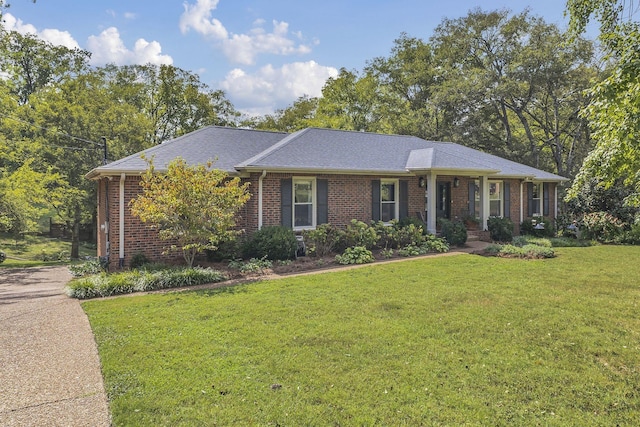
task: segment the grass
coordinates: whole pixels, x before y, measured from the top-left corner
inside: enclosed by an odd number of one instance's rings
[[[587,248],[560,248],[555,259],[529,261],[464,255],[421,259],[316,275],[287,278],[227,288],[90,301],[83,303],[97,340],[114,425],[318,425],[582,425],[640,425],[640,269],[630,267],[630,261],[640,259],[639,247],[596,246]]]
[[[7,258],[4,262],[0,264],[0,268],[12,268],[60,264],[61,263],[68,263],[68,259],[71,249],[71,242],[66,240],[33,235],[27,235],[17,240],[6,234],[0,233],[0,250],[6,253]],[[96,257],[96,249],[88,245],[80,243],[80,257],[91,256]]]

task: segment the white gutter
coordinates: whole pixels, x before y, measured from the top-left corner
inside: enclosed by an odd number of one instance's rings
[[[125,194],[125,182],[126,174],[122,173],[120,177],[119,194],[119,266],[120,268],[124,267],[124,263],[125,251],[124,247],[125,223],[125,204],[124,200]]]
[[[262,173],[259,178],[258,185],[258,229],[259,231],[262,227],[263,223],[263,180],[266,175],[267,171],[263,169]]]

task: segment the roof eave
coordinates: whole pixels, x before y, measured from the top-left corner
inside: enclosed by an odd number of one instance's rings
[[[383,175],[387,176],[408,175],[413,175],[410,171],[404,170],[387,170],[365,169],[342,169],[320,168],[300,168],[278,167],[244,166],[235,168],[239,172],[260,172],[265,171],[272,173],[289,173],[312,174],[322,174],[337,175],[341,174],[352,175]]]

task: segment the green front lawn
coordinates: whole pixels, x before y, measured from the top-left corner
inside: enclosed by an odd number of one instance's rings
[[[640,247],[557,248],[558,258],[528,261],[463,255],[426,258],[338,272],[267,281],[220,289],[89,301],[83,304],[97,338],[114,425],[284,425],[288,426],[337,425],[640,425]]]
[[[71,242],[67,240],[34,235],[27,235],[16,239],[9,235],[4,233],[0,233],[0,251],[4,251],[8,258],[2,263],[0,263],[0,268],[13,268],[46,265],[53,265],[63,263],[68,263],[71,249]],[[96,249],[90,245],[81,243],[79,250],[81,258],[87,256],[96,256]]]

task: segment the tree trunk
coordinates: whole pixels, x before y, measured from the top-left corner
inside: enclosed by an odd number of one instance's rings
[[[72,229],[72,234],[71,238],[72,242],[71,249],[71,259],[79,259],[79,238],[80,224],[81,220],[80,218],[81,214],[79,206],[75,208],[75,212]]]

